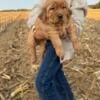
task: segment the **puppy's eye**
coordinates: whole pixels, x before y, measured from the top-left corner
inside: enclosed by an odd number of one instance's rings
[[[65,7],[67,6],[63,6],[63,9],[67,8]]]
[[[56,8],[52,7],[51,6],[50,10],[54,10]]]

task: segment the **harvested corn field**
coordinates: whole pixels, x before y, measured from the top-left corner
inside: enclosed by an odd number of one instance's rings
[[[10,23],[4,30],[0,32],[0,100],[39,100],[39,99],[35,86],[35,81],[36,73],[33,69],[29,62],[29,58],[27,52],[27,47],[26,43],[27,37],[28,28],[26,24],[28,13],[29,12],[22,12],[18,14],[14,15],[12,14],[14,13],[9,12],[10,15],[15,16],[15,20]],[[64,70],[66,77],[68,77],[70,83],[73,91],[76,98],[76,100],[100,100],[100,27],[99,29],[100,23],[100,19],[96,21],[95,17],[91,16],[91,19],[89,16],[84,27],[84,31],[81,33],[81,37],[80,39],[82,46],[81,55],[77,56],[76,56],[70,61],[65,63],[64,66]],[[1,28],[2,24],[0,24]]]

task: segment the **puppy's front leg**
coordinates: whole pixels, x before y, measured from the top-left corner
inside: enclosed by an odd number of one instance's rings
[[[59,58],[63,60],[64,56],[63,45],[62,47],[62,42],[57,32],[53,33],[55,32],[51,32],[54,34],[51,35],[50,33],[50,39],[55,49],[56,53]]]

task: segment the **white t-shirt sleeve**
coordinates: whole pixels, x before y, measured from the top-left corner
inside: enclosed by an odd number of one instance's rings
[[[42,10],[42,8],[45,2],[45,0],[37,0],[37,1],[33,6],[32,10],[29,15],[29,17],[27,23],[28,27],[30,28],[34,25],[37,18],[41,12]]]

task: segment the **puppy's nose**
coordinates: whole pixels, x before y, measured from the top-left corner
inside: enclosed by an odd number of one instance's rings
[[[63,15],[58,15],[58,19],[62,20],[63,19]]]

